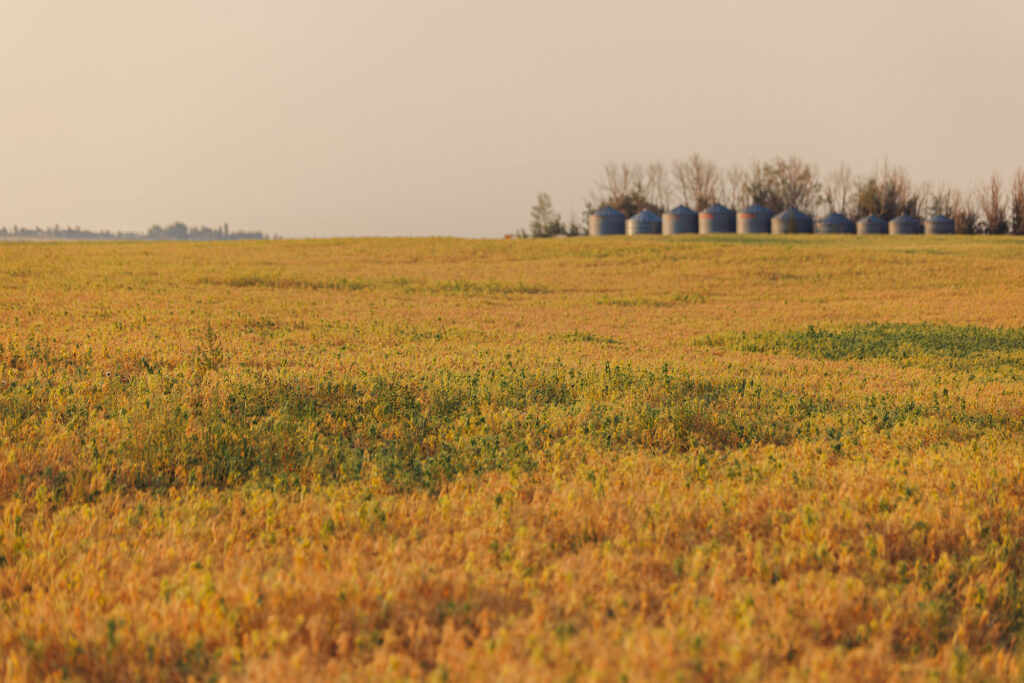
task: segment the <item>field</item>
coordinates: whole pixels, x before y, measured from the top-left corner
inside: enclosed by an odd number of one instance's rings
[[[507,679],[608,680],[1021,679],[1024,665],[1024,240],[1005,238],[730,237],[505,241],[363,240],[210,244],[0,244],[0,664],[7,679]]]

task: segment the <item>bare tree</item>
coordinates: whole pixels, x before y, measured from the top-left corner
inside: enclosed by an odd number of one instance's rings
[[[1024,234],[1024,167],[1018,169],[1011,177],[1009,181],[1008,195],[1009,221],[1009,228],[1012,233],[1016,235],[1020,235]]]
[[[953,219],[954,207],[954,196],[956,193],[953,189],[941,183],[933,188],[929,185],[924,185],[919,191],[922,196],[922,202],[928,212],[932,214],[939,214]]]
[[[853,200],[855,187],[852,171],[847,164],[842,163],[838,168],[825,176],[821,185],[821,207],[826,213],[837,212],[847,215],[858,220],[862,216],[850,216],[856,212]]]
[[[721,173],[714,163],[704,159],[699,154],[695,153],[685,161],[675,161],[672,165],[672,171],[679,193],[683,199],[693,210],[700,211],[715,203],[720,195],[722,187]]]
[[[912,181],[904,168],[900,166],[891,166],[886,161],[881,167],[877,166],[873,175],[862,177],[856,184],[856,214],[860,216],[871,214],[875,214],[888,221],[904,212],[916,217],[919,213],[920,197],[917,191],[913,189]]]
[[[755,162],[748,176],[747,191],[752,201],[764,205],[775,213],[792,206],[805,211],[811,211],[820,191],[820,185],[816,169],[795,156],[787,158],[778,157],[768,162]]]
[[[740,211],[752,203],[747,187],[748,183],[748,175],[746,170],[739,166],[732,166],[726,172],[724,176],[724,182],[723,201],[736,211]]]
[[[651,205],[647,195],[646,176],[644,168],[640,164],[625,162],[609,162],[605,165],[603,177],[598,180],[596,189],[586,203],[589,210],[604,206],[608,206],[624,213],[629,216]]]
[[[958,190],[951,190],[949,197],[949,203],[947,216],[953,219],[955,232],[959,234],[970,234],[975,231],[975,227],[978,221],[978,213],[970,195],[966,195]]]
[[[991,234],[1004,234],[1007,228],[1007,224],[1003,199],[1001,179],[997,173],[993,173],[989,180],[977,190],[978,204],[983,215],[987,231]]]
[[[660,212],[670,209],[674,196],[674,190],[669,172],[662,162],[651,162],[646,169],[646,196],[650,203],[650,208]]]

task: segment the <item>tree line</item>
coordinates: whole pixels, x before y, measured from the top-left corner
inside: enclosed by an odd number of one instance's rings
[[[915,183],[903,167],[886,162],[876,165],[871,173],[855,174],[846,163],[825,174],[796,156],[778,157],[744,166],[722,167],[696,153],[686,159],[665,163],[608,162],[586,201],[582,221],[572,219],[567,225],[555,211],[547,193],[539,193],[528,229],[519,232],[522,236],[586,235],[586,215],[605,205],[631,216],[643,209],[661,213],[681,203],[698,212],[717,203],[739,211],[751,204],[761,204],[776,214],[791,206],[812,215],[822,216],[836,211],[854,220],[872,214],[888,220],[905,213],[922,220],[936,213],[952,218],[957,233],[1024,234],[1024,167],[1004,180],[997,172],[968,192],[943,184]]]
[[[228,224],[212,228],[205,226],[188,226],[180,221],[166,226],[152,225],[147,232],[120,232],[83,230],[79,227],[62,227],[58,225],[43,228],[37,227],[29,228],[16,225],[9,229],[5,226],[0,227],[0,240],[63,240],[132,241],[136,240],[181,241],[248,240],[268,238],[264,233],[257,231],[230,231]]]

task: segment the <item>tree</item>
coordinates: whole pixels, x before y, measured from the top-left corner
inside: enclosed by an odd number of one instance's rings
[[[821,188],[815,169],[795,156],[787,158],[778,157],[768,162],[755,162],[748,176],[747,191],[753,202],[764,205],[775,214],[791,206],[804,211],[811,211]]]
[[[539,192],[536,203],[531,209],[531,220],[529,226],[529,237],[549,237],[560,234],[566,234],[565,228],[559,215],[554,211],[552,200],[546,192]]]
[[[980,187],[977,191],[978,204],[983,215],[987,232],[991,234],[1006,234],[1007,224],[1003,199],[1001,179],[997,173],[993,173],[988,182]]]
[[[978,213],[970,196],[966,196],[960,190],[954,190],[950,192],[949,200],[949,204],[947,216],[953,219],[955,232],[959,234],[972,234],[978,221]]]
[[[735,210],[740,211],[752,203],[747,187],[748,185],[748,174],[744,169],[738,166],[732,166],[725,174],[723,183],[724,187],[723,195],[723,199],[729,206]]]
[[[639,211],[653,205],[648,195],[645,170],[638,164],[624,162],[620,163],[610,162],[605,165],[603,177],[598,181],[596,192],[592,193],[590,200],[586,203],[589,211],[605,206],[613,208],[630,217]]]
[[[1008,192],[1009,223],[1008,227],[1013,234],[1018,235],[1024,234],[1024,167],[1018,169],[1010,178]]]
[[[890,220],[903,213],[918,217],[920,196],[914,189],[909,176],[902,166],[890,166],[886,161],[881,167],[877,166],[873,175],[861,178],[857,183],[855,193],[856,209],[855,214],[859,216],[874,214],[886,220]]]
[[[853,200],[855,187],[852,172],[849,166],[843,163],[835,170],[825,176],[821,184],[820,203],[824,213],[839,212],[856,220],[862,217],[857,215]]]
[[[938,214],[953,218],[954,208],[954,199],[955,191],[944,184],[939,184],[934,189],[926,185],[919,192],[922,197],[922,202],[926,211],[931,214]]]
[[[687,204],[695,211],[700,211],[715,203],[721,191],[722,182],[721,175],[717,167],[713,162],[703,159],[699,154],[695,153],[685,161],[675,161],[672,165],[672,172],[680,195]]]
[[[664,164],[660,162],[652,162],[646,167],[645,196],[649,203],[646,208],[653,210],[660,213],[671,208],[674,197],[674,193],[670,176]]]

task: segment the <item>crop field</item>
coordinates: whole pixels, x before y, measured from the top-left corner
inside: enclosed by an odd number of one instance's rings
[[[167,679],[694,680],[1021,680],[1024,667],[1024,240],[1005,237],[681,237],[492,241],[408,239],[186,244],[1,244],[0,265],[0,672],[6,679]]]

